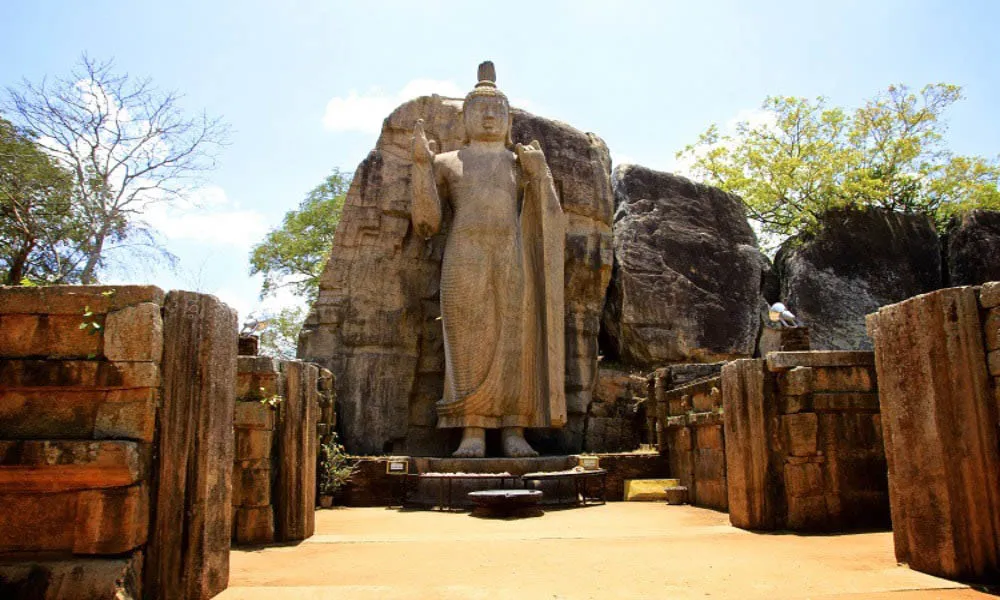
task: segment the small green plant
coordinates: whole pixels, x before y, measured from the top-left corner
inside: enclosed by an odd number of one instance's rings
[[[87,330],[89,334],[93,335],[99,333],[102,329],[101,323],[97,320],[95,314],[88,305],[84,307],[83,315],[83,319],[78,328],[82,330]]]
[[[19,283],[20,286],[27,287],[38,287],[38,284],[32,281],[27,277],[22,277]]]
[[[266,395],[266,389],[260,386],[259,390],[261,398],[259,401],[260,403],[268,406],[273,409],[276,409],[279,404],[284,401],[284,397],[278,394],[276,394],[269,396]]]
[[[344,448],[338,441],[336,434],[333,434],[330,441],[320,445],[319,452],[318,472],[319,494],[325,496],[331,496],[349,481],[356,469],[352,459],[348,457]]]

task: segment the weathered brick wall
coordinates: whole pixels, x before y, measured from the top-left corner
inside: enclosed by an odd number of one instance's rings
[[[235,361],[235,313],[211,297],[144,286],[52,286],[32,288],[0,288],[0,507],[0,597],[81,598],[209,598],[228,584],[229,474],[232,453],[230,429]]]
[[[323,387],[333,383],[321,377],[319,368],[309,363],[255,356],[239,356],[236,384],[237,401],[234,422],[235,441],[232,538],[235,543],[254,544],[303,540],[313,535],[316,498],[316,468],[320,437],[317,431],[317,420],[321,417],[320,400],[324,395]]]
[[[691,504],[725,511],[728,507],[725,450],[722,419],[721,377],[712,377],[677,387],[661,393],[658,408],[663,440],[661,451],[669,460],[671,476],[680,480],[681,485],[688,488],[688,499]]]
[[[872,352],[771,352],[766,359],[746,359],[727,364],[722,370],[722,382],[730,519],[735,526],[751,529],[788,529],[800,531],[837,531],[889,525],[886,465]]]
[[[995,581],[1000,577],[1000,441],[997,424],[1000,420],[1000,282],[990,282],[981,288],[963,287],[940,290],[885,307],[867,317],[868,332],[874,342],[887,456],[895,551],[898,560],[926,573],[960,579]]]

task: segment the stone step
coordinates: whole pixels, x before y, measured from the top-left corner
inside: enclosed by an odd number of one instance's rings
[[[138,483],[146,478],[150,450],[147,445],[128,441],[26,440],[22,441],[0,441],[0,489],[5,493],[47,493],[123,487]]]
[[[665,489],[669,487],[675,487],[680,485],[680,479],[627,479],[625,482],[625,501],[667,501],[667,496]]]

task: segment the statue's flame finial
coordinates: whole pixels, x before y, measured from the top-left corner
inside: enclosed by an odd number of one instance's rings
[[[496,83],[496,72],[494,64],[490,61],[485,61],[478,66],[478,81],[488,81],[492,83]]]

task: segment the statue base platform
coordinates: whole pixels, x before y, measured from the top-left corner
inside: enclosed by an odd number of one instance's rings
[[[448,457],[444,458],[416,457],[411,458],[411,472],[422,473],[501,473],[506,472],[518,477],[526,473],[567,470],[575,467],[578,463],[577,456],[538,456],[540,457],[520,458],[493,457],[481,458],[460,458]]]
[[[439,458],[411,457],[405,505],[418,507],[465,510],[474,507],[468,493],[492,490],[532,489],[542,492],[541,506],[577,506],[596,499],[600,488],[600,501],[603,501],[603,473],[600,481],[594,481],[590,488],[581,488],[580,483],[571,472],[578,464],[578,456],[542,456],[527,458]],[[540,473],[552,476],[538,479],[522,479],[523,475]],[[559,473],[565,473],[567,477],[560,477]]]

